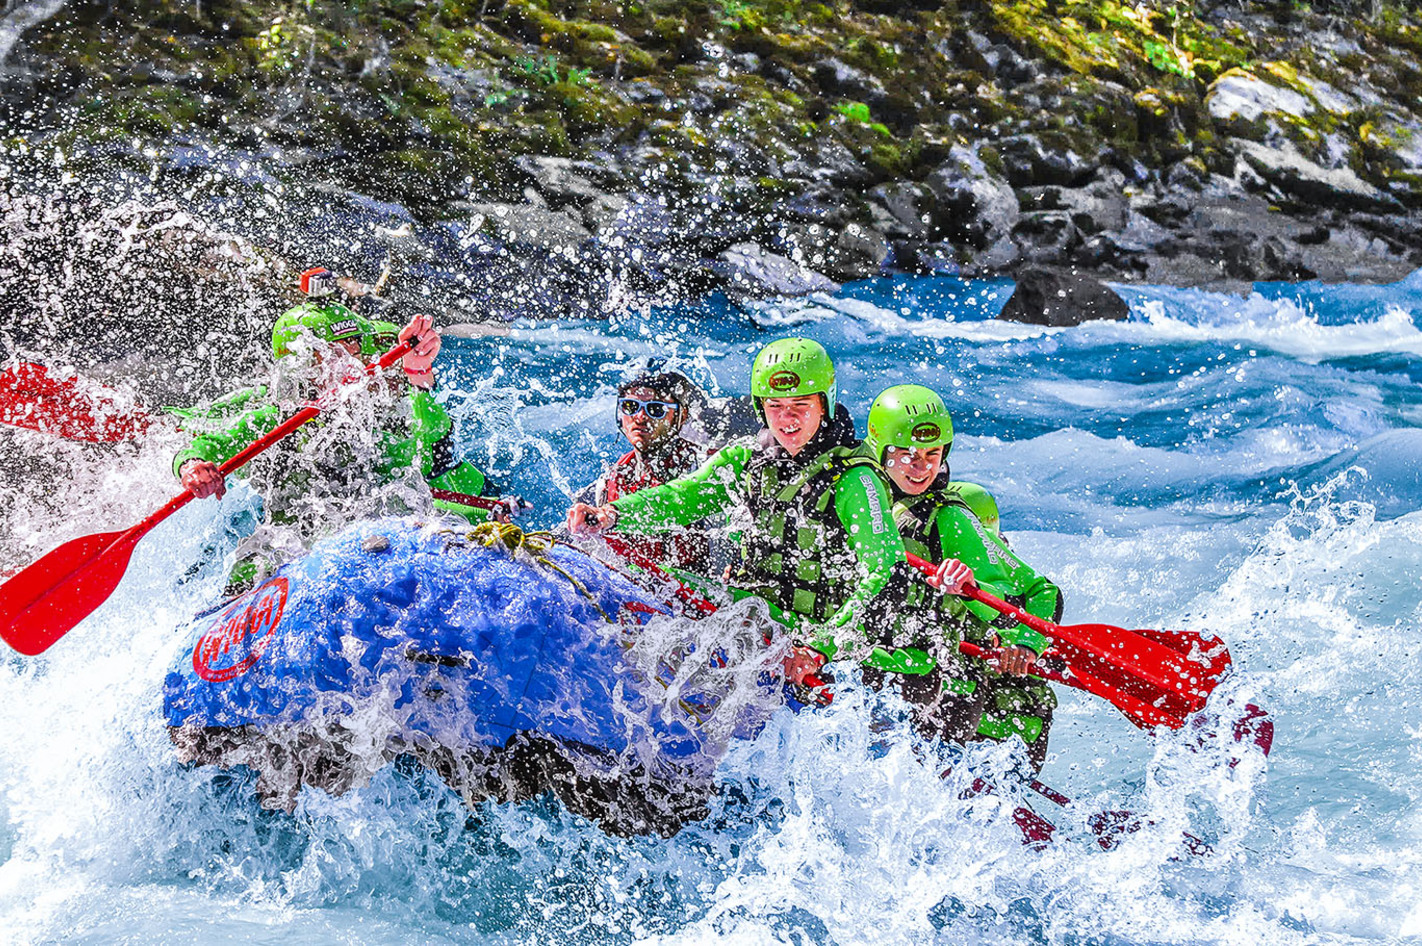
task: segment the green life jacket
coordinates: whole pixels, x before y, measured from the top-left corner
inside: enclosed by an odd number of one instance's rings
[[[934,563],[940,562],[942,552],[942,544],[937,525],[939,511],[950,505],[965,509],[976,517],[980,509],[989,508],[996,514],[996,503],[986,489],[976,484],[964,482],[950,482],[944,487],[930,489],[916,496],[907,496],[894,502],[893,515],[907,552]],[[924,581],[913,581],[902,593],[901,610],[905,616],[925,615],[939,624],[951,627],[964,639],[979,644],[986,642],[992,634],[990,628],[1014,627],[1016,622],[1007,618],[987,623],[972,613],[959,597],[942,595]],[[1017,605],[1022,603],[1020,599],[1009,596]]]
[[[997,516],[996,502],[987,490],[976,484],[965,482],[949,482],[944,488],[932,488],[917,496],[904,497],[893,504],[893,515],[907,552],[935,563],[939,562],[942,554],[942,543],[938,528],[938,512],[946,507],[957,506],[971,513],[978,525],[982,525],[979,512],[988,511]],[[1018,626],[1016,620],[1007,615],[1000,615],[985,624],[964,607],[957,598],[943,598],[967,639],[973,640],[981,636],[981,628],[1011,629]],[[910,593],[905,603],[907,607],[930,606],[932,593],[920,582],[918,591]],[[1025,599],[1019,594],[1003,594],[1004,600],[1020,607],[1025,607]],[[1028,633],[1045,644],[1045,640],[1034,632],[1023,630]],[[1052,620],[1060,618],[1060,605]],[[996,530],[982,527],[996,536]]]
[[[946,506],[957,506],[973,513],[973,509],[963,497],[963,484],[951,483],[940,489],[928,489],[916,496],[906,496],[893,504],[893,521],[899,528],[899,535],[903,537],[903,548],[922,559],[938,562],[943,544],[939,540],[939,511]]]
[[[880,464],[845,445],[828,449],[783,483],[774,463],[748,463],[741,486],[754,523],[743,536],[740,563],[733,572],[732,582],[765,598],[783,610],[792,611],[818,623],[828,620],[847,600],[858,578],[846,531],[834,508],[835,485],[842,476],[856,467],[867,466],[882,478]]]
[[[995,499],[987,489],[978,484],[962,481],[948,483],[949,488],[957,490],[958,498],[962,500],[983,526],[996,537],[1001,538],[999,520],[999,510]]]
[[[893,516],[907,552],[931,562],[939,562],[941,547],[936,524],[938,512],[946,506],[955,505],[973,512],[972,508],[963,496],[962,484],[951,483],[945,488],[928,490],[916,496],[907,496],[893,504]],[[913,583],[906,593],[904,605],[909,608],[928,608],[934,600],[943,598],[926,583],[921,581]]]

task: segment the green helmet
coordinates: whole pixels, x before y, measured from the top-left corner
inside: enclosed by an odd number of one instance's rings
[[[868,418],[868,434],[864,442],[875,459],[884,462],[884,450],[889,447],[930,449],[942,445],[946,452],[951,448],[953,433],[951,417],[940,396],[929,388],[919,385],[899,385],[887,389],[878,396],[871,407]]]
[[[767,344],[756,356],[751,371],[751,394],[754,400],[757,414],[765,421],[761,403],[765,398],[799,397],[817,394],[823,395],[826,401],[826,420],[834,415],[837,399],[837,388],[833,364],[826,350],[817,342],[802,338],[786,338]]]
[[[290,345],[305,332],[329,344],[353,338],[360,340],[364,351],[365,340],[374,334],[375,329],[371,322],[345,306],[334,302],[324,303],[306,302],[287,311],[275,323],[272,334],[272,351],[275,358],[280,358],[290,353]]]

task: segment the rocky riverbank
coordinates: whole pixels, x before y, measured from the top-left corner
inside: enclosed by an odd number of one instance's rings
[[[0,303],[43,322],[70,293],[132,299],[134,271],[203,281],[246,258],[240,306],[265,311],[297,266],[319,260],[372,278],[390,255],[413,277],[394,283],[467,319],[539,314],[602,315],[630,306],[674,302],[717,290],[744,297],[810,292],[893,269],[991,276],[1044,265],[1109,279],[1239,289],[1256,280],[1394,281],[1422,264],[1422,35],[1416,15],[1386,6],[1369,18],[1274,5],[1120,4],[1111,0],[912,3],[728,0],[706,3],[519,0],[101,3],[9,0],[0,23],[6,241],[22,272],[0,277]],[[211,237],[193,261],[135,235],[188,227]],[[36,255],[84,262],[91,274],[58,286]],[[74,247],[85,240],[125,257],[129,275],[111,273]],[[145,209],[114,212],[129,197]],[[381,234],[409,231],[398,247]]]

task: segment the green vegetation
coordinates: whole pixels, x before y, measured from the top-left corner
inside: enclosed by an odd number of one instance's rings
[[[893,138],[892,134],[886,126],[881,123],[873,121],[869,106],[860,102],[846,102],[835,105],[833,110],[851,122],[866,126],[884,138]]]
[[[511,161],[526,152],[578,156],[622,142],[663,149],[669,167],[722,161],[739,148],[788,159],[830,144],[844,148],[877,179],[925,176],[954,144],[1026,132],[1057,136],[1082,155],[1112,149],[1158,166],[1194,156],[1209,167],[1218,144],[1203,100],[1213,81],[1236,69],[1313,98],[1306,76],[1347,92],[1350,70],[1370,69],[1400,108],[1415,112],[1422,101],[1422,31],[1416,11],[1392,5],[1346,25],[1361,52],[1324,57],[1307,42],[1279,52],[1257,25],[1272,16],[1337,29],[1318,12],[1275,6],[1217,9],[1204,18],[1191,0],[987,0],[985,4],[892,5],[870,0],[621,0],[185,0],[139,0],[123,4],[80,4],[26,35],[26,46],[53,65],[33,85],[38,109],[39,123],[74,140],[127,136],[158,144],[180,133],[227,141],[257,136],[273,144],[339,150],[354,157],[332,170],[346,182],[437,213],[469,177],[486,196],[517,196],[522,185]],[[1347,135],[1359,151],[1359,170],[1382,175],[1381,144],[1407,132],[1383,121],[1384,103],[1345,120],[1323,109],[1279,125],[1302,146],[1315,147],[1329,134]],[[993,69],[969,36],[1010,47],[1032,65],[1030,77]]]

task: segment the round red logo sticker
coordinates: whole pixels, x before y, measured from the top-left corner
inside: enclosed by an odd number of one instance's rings
[[[797,373],[791,370],[783,369],[772,374],[766,382],[772,391],[781,392],[792,390],[800,386],[801,378]]]
[[[212,620],[207,630],[200,636],[193,653],[193,667],[199,677],[210,682],[225,682],[247,672],[260,658],[270,643],[281,618],[288,592],[288,580],[284,577],[277,577],[235,602]]]
[[[915,426],[911,432],[911,439],[916,442],[923,443],[929,443],[937,440],[941,434],[941,427],[934,422],[926,421]]]

